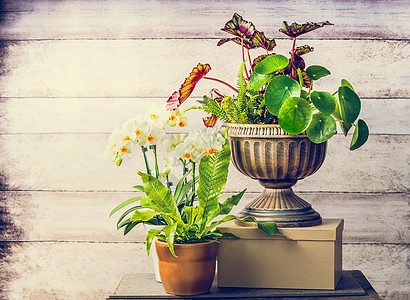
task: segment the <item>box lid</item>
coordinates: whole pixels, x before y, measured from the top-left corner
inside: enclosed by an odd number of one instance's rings
[[[321,225],[309,227],[287,228],[280,228],[279,231],[287,237],[279,236],[268,236],[256,227],[246,227],[235,224],[235,221],[231,221],[221,224],[216,228],[222,232],[229,232],[243,239],[285,239],[287,238],[293,240],[314,240],[335,241],[337,236],[342,234],[344,226],[344,219],[323,219]]]

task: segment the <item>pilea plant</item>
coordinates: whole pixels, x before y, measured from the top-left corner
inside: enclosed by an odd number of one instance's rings
[[[293,22],[290,26],[285,20],[279,31],[293,39],[292,47],[289,58],[283,55],[272,53],[276,43],[274,39],[268,39],[263,32],[258,31],[252,23],[244,20],[241,16],[235,13],[232,19],[226,23],[222,30],[235,36],[231,38],[223,38],[217,43],[218,47],[230,41],[240,45],[243,62],[238,73],[237,88],[221,80],[206,76],[211,69],[210,64],[198,64],[184,81],[179,90],[173,93],[167,103],[169,109],[176,109],[190,96],[199,80],[204,79],[213,80],[223,84],[235,92],[234,96],[225,95],[215,89],[211,90],[211,97],[205,96],[199,101],[201,106],[195,107],[212,115],[204,119],[204,124],[209,127],[215,126],[218,118],[230,123],[261,124],[278,124],[289,134],[296,135],[305,132],[309,139],[315,143],[321,143],[326,141],[336,134],[338,121],[345,137],[352,127],[355,127],[350,146],[351,151],[357,149],[367,141],[369,131],[365,121],[358,119],[361,108],[361,101],[351,84],[346,80],[342,78],[340,87],[333,93],[314,90],[314,82],[330,74],[329,70],[322,66],[314,65],[307,67],[302,56],[315,50],[308,45],[296,46],[296,39],[301,35],[333,23],[327,22],[298,24]],[[266,53],[251,60],[250,49],[260,48],[265,49]]]

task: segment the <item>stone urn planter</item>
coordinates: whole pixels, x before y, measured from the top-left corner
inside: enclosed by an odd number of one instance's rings
[[[159,260],[159,270],[163,286],[165,290],[168,294],[187,296],[197,295],[207,293],[210,289],[214,280],[216,265],[216,259],[219,245],[217,241],[198,243],[174,244],[174,247],[177,257],[172,255],[166,242],[157,239],[155,242],[157,253]]]
[[[305,134],[295,135],[289,135],[277,124],[260,125],[256,124],[239,124],[225,123],[222,128],[229,128],[228,135],[232,153],[231,159],[235,167],[243,174],[257,180],[264,187],[264,191],[241,211],[238,217],[251,216],[255,217],[257,221],[275,221],[278,227],[306,227],[322,224],[321,216],[312,208],[310,204],[295,194],[291,187],[298,181],[316,172],[321,166],[325,157],[327,143],[314,144]],[[252,223],[239,221],[242,226],[253,226]]]

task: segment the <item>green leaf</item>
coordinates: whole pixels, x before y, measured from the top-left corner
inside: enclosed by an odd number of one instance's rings
[[[257,222],[258,229],[262,230],[265,234],[269,236],[276,235],[283,235],[278,229],[276,223],[274,222]]]
[[[113,209],[110,214],[110,217],[116,212],[122,208],[130,204],[140,200],[143,198],[141,197],[135,197],[131,198],[123,202]]]
[[[279,114],[279,111],[286,99],[293,97],[299,97],[301,93],[301,89],[299,84],[296,80],[284,75],[280,75],[273,78],[268,85],[266,89],[265,96],[265,102],[266,106],[270,113],[276,116]]]
[[[144,192],[144,189],[142,185],[136,185],[131,188],[133,188],[138,190]]]
[[[352,124],[350,123],[346,123],[342,121],[340,122],[340,126],[344,135],[344,136],[348,136],[347,135],[349,131],[352,126]]]
[[[147,234],[146,239],[146,246],[147,256],[151,255],[150,254],[151,245],[155,237],[161,233],[162,231],[162,229],[157,230],[155,229],[150,229]]]
[[[142,206],[153,209],[155,211],[163,212],[175,216],[179,216],[178,209],[171,194],[171,190],[162,184],[159,180],[152,176],[144,173],[138,172],[141,177],[144,184],[144,190],[148,199],[144,199],[141,203]]]
[[[117,230],[118,230],[123,227],[133,222],[128,218],[129,219],[127,219],[122,222],[117,224]]]
[[[278,71],[279,70],[286,68],[286,67],[289,63],[289,62],[288,58],[282,55],[270,55],[257,64],[254,69],[254,72],[261,74],[272,74]]]
[[[166,237],[166,241],[170,250],[170,251],[174,257],[177,257],[174,250],[174,245],[173,245],[178,223],[173,223],[175,224],[165,226],[163,229],[164,232]]]
[[[130,208],[122,214],[122,215],[117,222],[117,227],[123,219],[130,213],[138,209],[139,208],[143,207],[141,206],[137,205],[139,206],[135,206]]]
[[[229,143],[227,139],[227,133],[226,130],[223,134],[225,141],[222,150],[212,155],[204,156],[201,160],[199,166],[199,177],[197,193],[201,216],[204,221],[205,226],[208,219],[217,208],[218,210],[219,198],[222,193],[227,180],[229,163],[230,163],[230,150]]]
[[[278,116],[279,124],[287,133],[295,135],[300,133],[306,130],[310,123],[312,119],[312,109],[307,101],[301,98],[297,97],[291,97],[285,101],[280,110]]]
[[[125,227],[124,232],[124,236],[130,232],[134,227],[140,223],[141,222],[134,222],[127,224]]]
[[[231,221],[232,220],[236,220],[237,218],[236,216],[232,215],[227,215],[222,219],[218,221],[213,222],[206,228],[205,233],[209,232],[211,230],[217,226],[225,222]]]
[[[238,194],[232,196],[227,199],[221,204],[219,204],[219,211],[218,215],[222,215],[229,214],[234,206],[238,204],[244,194],[246,190],[245,188],[243,191]]]
[[[303,86],[303,76],[300,68],[297,69],[297,70],[299,82],[300,87],[302,88]]]
[[[300,98],[304,99],[308,99],[306,98],[310,95],[309,94],[307,91],[303,90],[301,90],[300,97]]]
[[[329,115],[333,114],[336,108],[336,100],[330,93],[326,92],[318,92],[314,91],[311,95],[311,100],[314,105],[318,110],[324,114]]]
[[[306,133],[310,140],[315,143],[321,143],[331,138],[336,132],[336,122],[332,116],[326,115],[322,113],[317,114],[313,115],[312,120],[309,126],[306,131]]]
[[[249,84],[249,89],[252,91],[257,91],[265,85],[273,76],[272,74],[261,74],[254,72],[253,72],[250,77]]]
[[[354,90],[353,86],[346,80],[344,79],[341,80],[341,84],[342,86],[346,86],[349,87],[353,92]]]
[[[186,214],[187,225],[190,226],[194,224],[196,220],[199,213],[199,207],[188,206],[184,206],[184,211]]]
[[[340,107],[341,117],[344,122],[349,123],[354,123],[360,113],[361,107],[361,103],[360,99],[355,92],[346,86],[342,86],[338,88],[338,92]]]
[[[367,140],[369,135],[369,130],[367,124],[361,119],[359,119],[356,126],[352,139],[350,147],[350,150],[355,150],[362,146]]]
[[[309,66],[306,70],[306,73],[309,78],[313,80],[317,80],[321,78],[331,74],[329,70],[328,70],[324,67],[317,65],[311,65],[313,66]]]
[[[143,222],[147,221],[151,219],[155,216],[160,214],[159,212],[151,211],[137,211],[139,210],[135,211],[130,220],[134,222],[139,222],[137,221]]]

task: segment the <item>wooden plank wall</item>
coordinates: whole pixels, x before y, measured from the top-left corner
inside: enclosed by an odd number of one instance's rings
[[[299,183],[296,188],[325,218],[345,218],[343,269],[361,269],[381,296],[387,299],[406,299],[409,295],[409,122],[409,13],[407,1],[163,1],[157,0],[87,1],[1,0],[0,44],[0,299],[103,299],[113,292],[125,272],[150,272],[152,265],[144,252],[143,227],[126,237],[115,230],[116,220],[108,218],[108,213],[115,205],[133,195],[130,188],[137,180],[135,169],[142,166],[136,155],[119,168],[101,158],[111,130],[153,102],[163,103],[198,62],[211,64],[213,77],[224,78],[233,83],[240,63],[239,47],[232,45],[216,46],[217,39],[227,36],[219,30],[236,11],[271,37],[277,38],[278,52],[286,54],[292,43],[277,31],[282,22],[331,21],[334,25],[308,34],[298,45],[308,43],[316,49],[306,57],[307,64],[322,64],[331,70],[333,77],[320,82],[320,88],[335,88],[342,77],[350,80],[363,100],[363,118],[368,122],[371,133],[368,143],[359,151],[349,152],[348,143],[340,134],[330,142],[327,160],[319,172]],[[240,207],[261,190],[260,186],[231,169],[226,195],[248,186],[248,191]],[[204,82],[199,85],[193,97],[197,99],[214,86]],[[198,113],[193,113],[191,128],[201,123]]]

